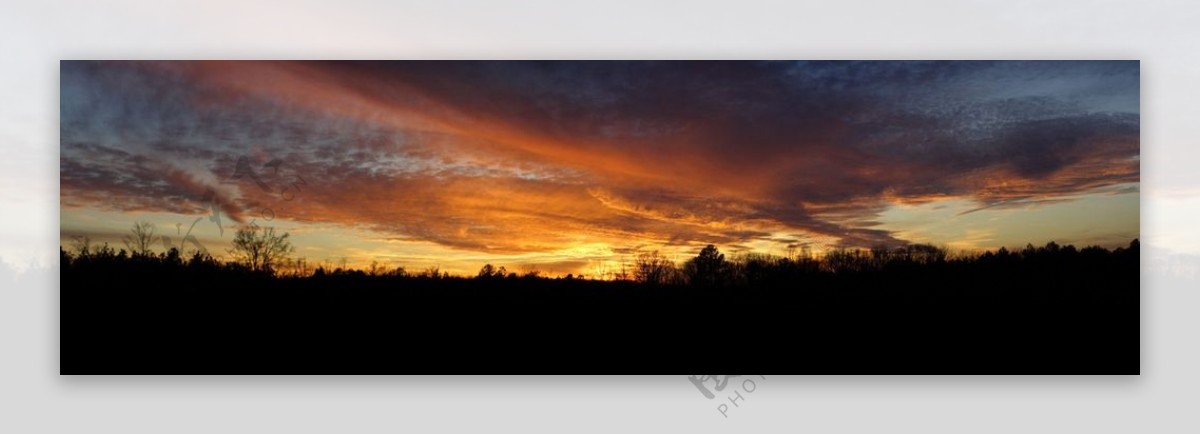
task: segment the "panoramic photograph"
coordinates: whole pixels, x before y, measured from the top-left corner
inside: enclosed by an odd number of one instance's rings
[[[1135,61],[406,61],[62,61],[59,66],[60,327],[62,374],[663,374],[718,369],[801,374],[1140,374],[1140,63]]]

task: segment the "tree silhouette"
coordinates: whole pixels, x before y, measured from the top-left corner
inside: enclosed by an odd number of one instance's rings
[[[132,370],[245,370],[243,354],[254,355],[253,362],[269,361],[281,371],[361,370],[361,364],[382,361],[375,371],[391,369],[402,353],[343,361],[344,348],[323,348],[315,364],[304,366],[316,352],[282,356],[261,340],[267,330],[303,350],[314,341],[309,326],[297,323],[307,313],[323,313],[321,325],[348,325],[334,336],[368,349],[399,336],[420,338],[430,325],[463,324],[471,345],[500,353],[511,350],[504,341],[545,331],[557,346],[588,343],[567,352],[573,359],[595,358],[593,343],[609,340],[623,350],[663,358],[692,354],[690,344],[663,339],[693,330],[717,335],[717,343],[751,339],[759,351],[772,352],[773,345],[797,335],[823,349],[822,358],[794,360],[784,350],[770,355],[814,371],[895,371],[903,373],[983,371],[1001,373],[1138,373],[1139,241],[1117,248],[1051,244],[947,255],[943,248],[927,245],[832,250],[813,257],[793,258],[760,253],[723,254],[709,245],[678,268],[660,252],[644,251],[629,262],[630,276],[640,282],[594,280],[578,275],[513,277],[496,266],[483,266],[479,274],[451,275],[435,266],[418,273],[389,272],[383,264],[355,269],[324,264],[314,270],[282,260],[292,245],[271,229],[252,226],[240,230],[235,243],[237,259],[217,259],[199,250],[185,256],[178,250],[134,257],[100,243],[78,252],[60,248],[63,334],[72,351],[64,357],[74,371],[93,370],[116,373]],[[178,342],[179,331],[189,332],[192,341],[220,337],[240,358],[227,353],[195,352],[193,342],[183,342],[165,359],[161,347]],[[721,309],[752,309],[728,325],[714,315]],[[879,348],[906,353],[904,358],[879,359]],[[1063,346],[1061,337],[1069,335],[1087,346]],[[221,312],[223,322],[195,322]],[[397,316],[397,307],[417,307]]]
[[[442,273],[439,266],[429,266],[418,275],[419,277],[437,279],[442,277]]]
[[[665,256],[656,251],[639,253],[635,259],[634,276],[635,280],[642,283],[655,284],[668,284],[674,280],[675,268],[674,263]]]
[[[233,247],[227,251],[233,255],[236,261],[243,264],[251,270],[271,273],[276,264],[286,259],[293,250],[288,233],[277,235],[273,227],[261,227],[254,225],[241,227],[237,232],[233,241]]]
[[[476,275],[477,278],[482,279],[505,278],[507,275],[507,270],[504,266],[496,267],[491,264],[485,264]]]
[[[728,264],[725,260],[725,256],[713,245],[710,244],[703,248],[697,256],[685,263],[684,268],[684,272],[687,276],[690,283],[694,285],[707,286],[715,286],[724,284],[727,280],[728,276]]]
[[[72,249],[76,255],[87,256],[92,249],[92,243],[90,237],[84,236],[77,236],[72,239]]]
[[[132,256],[139,257],[143,257],[151,255],[151,246],[156,239],[155,234],[155,227],[152,223],[144,221],[139,221],[134,223],[129,235],[125,236],[123,240],[126,247]]]

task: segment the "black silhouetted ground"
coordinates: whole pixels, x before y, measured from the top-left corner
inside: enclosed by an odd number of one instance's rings
[[[658,374],[713,371],[791,374],[1139,374],[1139,249],[1136,241],[1127,248],[1112,250],[1051,246],[1017,252],[951,259],[921,254],[845,253],[819,261],[772,258],[683,267],[665,284],[536,278],[438,278],[338,272],[306,277],[277,277],[199,258],[191,260],[166,255],[132,258],[108,253],[62,256],[61,374]]]

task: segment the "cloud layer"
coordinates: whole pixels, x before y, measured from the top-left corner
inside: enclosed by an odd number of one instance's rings
[[[294,221],[341,224],[470,251],[509,254],[562,251],[581,244],[604,243],[616,249],[643,246],[715,244],[738,247],[762,243],[870,246],[906,243],[874,221],[889,205],[967,198],[986,208],[1054,201],[1139,181],[1138,62],[419,62],[64,62],[62,68],[62,203],[66,207],[206,214],[214,201],[233,223],[263,218],[262,209]]]

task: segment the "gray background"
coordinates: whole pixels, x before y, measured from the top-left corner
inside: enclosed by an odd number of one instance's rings
[[[1014,1],[936,1],[720,2],[716,1],[334,2],[197,1],[193,2],[0,2],[0,321],[0,431],[107,432],[685,431],[918,432],[1197,432],[1200,387],[1196,277],[1200,247],[1200,178],[1195,171],[1199,115],[1200,59],[1194,46],[1200,39],[1200,2]],[[57,376],[58,114],[58,59],[149,59],[406,58],[859,59],[1142,59],[1143,376],[1111,377],[964,377],[768,376],[725,418],[680,375],[616,377],[463,376],[321,377],[99,377]],[[754,316],[754,307],[729,307],[711,317],[736,329],[739,316]],[[725,342],[709,350],[754,356],[756,349]],[[779,342],[809,359],[802,342]]]

